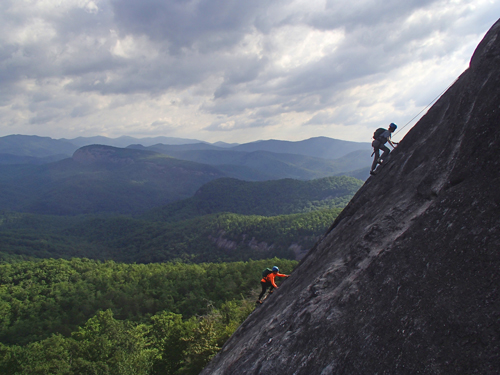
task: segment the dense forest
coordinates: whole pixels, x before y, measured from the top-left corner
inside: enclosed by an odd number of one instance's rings
[[[28,214],[2,213],[3,222],[0,226],[0,259],[7,260],[41,258],[59,258],[84,257],[94,259],[144,263],[179,260],[199,263],[256,259],[263,259],[276,256],[295,260],[297,254],[291,248],[309,249],[320,235],[324,233],[341,210],[341,207],[301,214],[275,216],[271,217],[238,215],[229,213],[209,215],[176,223],[153,222],[125,217],[101,218],[69,218],[65,221],[58,217],[48,217]]]
[[[296,265],[296,261],[278,259],[212,264],[157,263],[144,265],[116,263],[112,261],[102,262],[77,258],[69,260],[55,259],[37,261],[6,263],[0,265],[0,374],[197,374],[238,326],[254,308],[262,269],[277,264],[283,273],[290,273]],[[272,297],[265,302],[272,303]]]
[[[284,274],[290,273],[304,254],[324,233],[361,185],[363,181],[343,176],[310,181],[286,180],[252,182],[223,178],[206,183],[193,196],[146,212],[136,211],[129,215],[105,213],[78,215],[54,215],[0,210],[0,374],[159,374],[186,375],[197,374],[237,328],[254,309],[263,268],[278,265]],[[108,202],[113,205],[125,205],[127,200]],[[11,193],[23,195],[26,191],[13,189]],[[270,297],[259,309],[274,301]],[[72,205],[63,199],[58,205]],[[61,190],[55,189],[54,200]]]
[[[143,263],[173,261],[178,260],[198,263],[263,259],[276,256],[281,258],[298,259],[323,234],[363,182],[350,177],[331,177],[312,181],[283,180],[260,182],[246,182],[226,178],[211,182],[203,186],[194,197],[179,201],[139,216],[109,215],[82,215],[76,216],[40,215],[7,211],[0,212],[0,259],[7,260],[41,258],[69,258],[73,257]]]
[[[228,178],[221,178],[207,183],[200,188],[193,197],[175,202],[160,208],[152,210],[141,216],[146,219],[172,222],[219,212],[228,212],[245,215],[275,216],[309,212],[319,210],[345,206],[362,184],[361,180],[345,176],[339,176],[307,181],[289,179],[275,180],[260,182],[251,182]]]

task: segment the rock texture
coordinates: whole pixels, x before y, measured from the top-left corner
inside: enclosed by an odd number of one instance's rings
[[[487,34],[474,53],[469,67],[402,141],[380,173],[367,180],[321,241],[316,244],[282,287],[252,313],[201,374],[276,374],[498,374],[500,370],[500,103],[500,20]]]

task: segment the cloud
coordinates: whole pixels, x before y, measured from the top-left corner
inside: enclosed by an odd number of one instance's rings
[[[405,2],[393,0],[354,0],[347,3],[335,0],[278,0],[274,1],[208,0],[65,0],[28,1],[3,0],[0,7],[0,136],[15,132],[69,138],[82,135],[160,135],[193,138],[193,133],[208,141],[246,142],[268,137],[295,140],[310,136],[348,137],[352,140],[363,140],[378,123],[407,121],[422,109],[466,68],[474,48],[500,12],[499,0],[412,0]]]
[[[245,1],[223,0],[199,0],[175,1],[144,0],[140,2],[133,0],[111,0],[111,4],[113,8],[116,23],[122,34],[147,35],[150,39],[165,45],[173,54],[182,54],[184,49],[195,49],[203,53],[209,53],[214,50],[223,50],[235,45],[252,29],[256,19],[266,12],[268,2],[264,0]]]

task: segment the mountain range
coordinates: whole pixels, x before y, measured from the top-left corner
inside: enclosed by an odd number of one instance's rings
[[[51,156],[69,157],[80,147],[91,145],[104,145],[123,148],[133,145],[147,147],[159,145],[176,146],[168,149],[181,151],[192,150],[223,150],[228,149],[243,152],[266,151],[276,153],[294,154],[314,157],[331,160],[339,158],[353,151],[370,149],[370,143],[344,141],[326,137],[317,137],[295,142],[278,140],[265,140],[242,144],[230,144],[223,142],[209,143],[193,139],[169,137],[157,137],[137,138],[125,136],[117,138],[110,138],[102,136],[86,137],[80,137],[72,139],[54,139],[47,137],[20,135],[9,135],[0,138],[0,155],[28,156],[41,158]],[[0,157],[0,163],[4,162]]]
[[[347,153],[335,159],[322,158],[303,154],[298,153],[273,152],[265,150],[255,150],[243,151],[237,147],[224,150],[216,149],[212,146],[203,144],[194,144],[190,145],[156,145],[148,147],[137,145],[132,145],[128,148],[150,150],[181,159],[215,166],[229,176],[245,180],[267,180],[287,178],[306,179],[312,179],[358,171],[366,168],[370,161],[370,155],[367,149],[356,150],[344,149]],[[319,153],[315,151],[315,142],[310,142],[310,154]],[[335,154],[342,155],[337,150]],[[334,152],[328,154],[333,156]]]
[[[24,164],[41,165],[70,158],[78,148],[93,145],[111,146],[119,148],[129,148],[153,151],[179,159],[215,166],[226,176],[247,180],[265,180],[286,178],[311,179],[342,174],[364,179],[368,178],[368,167],[370,163],[370,144],[345,141],[324,137],[318,137],[296,142],[273,140],[261,141],[244,144],[230,144],[219,142],[212,144],[195,140],[166,137],[144,138],[121,137],[114,139],[103,137],[81,137],[73,139],[54,139],[47,137],[16,135],[0,137],[0,165],[19,165]]]
[[[194,194],[199,187],[211,180],[226,176],[221,172],[212,166],[172,158],[164,155],[148,151],[94,145],[82,147],[76,151],[72,157],[57,162],[41,165],[0,165],[0,185],[2,192],[0,199],[0,209],[45,214],[69,215],[99,213],[135,213],[164,205],[172,201],[189,197]]]
[[[104,213],[123,214],[137,214],[182,199],[189,198],[205,183],[219,178],[226,177],[247,181],[263,181],[285,179],[310,180],[332,176],[346,175],[360,179],[367,179],[370,160],[369,144],[341,141],[324,137],[314,138],[298,142],[291,142],[271,140],[223,147],[200,142],[171,145],[157,144],[149,146],[130,144],[126,148],[93,144],[80,147],[71,143],[72,140],[56,140],[46,137],[13,135],[0,138],[0,209],[43,214],[71,215]],[[77,138],[80,143],[114,141],[103,137]],[[124,144],[138,140],[125,137],[117,139]],[[155,138],[155,140],[173,140],[165,138]],[[190,140],[176,140],[184,143]]]

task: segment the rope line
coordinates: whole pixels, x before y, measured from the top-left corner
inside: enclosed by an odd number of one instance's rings
[[[457,77],[445,90],[444,90],[437,96],[425,107],[416,115],[402,127],[397,130],[398,131],[393,134],[395,135],[399,133],[402,130],[416,118],[424,111],[442,96],[458,79]]]

